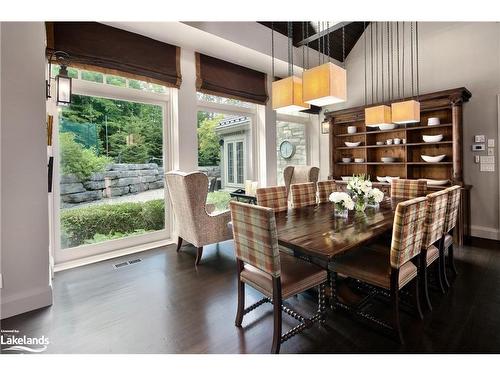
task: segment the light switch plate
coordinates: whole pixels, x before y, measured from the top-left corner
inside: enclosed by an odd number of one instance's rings
[[[474,140],[475,143],[484,143],[486,140],[485,135],[475,135]]]
[[[484,151],[485,149],[485,145],[483,144],[473,144],[472,147],[472,151]]]
[[[487,143],[488,147],[495,147],[495,139],[488,139]]]
[[[480,171],[483,172],[494,172],[495,170],[495,164],[483,163],[481,163],[480,166]]]
[[[495,159],[494,156],[480,156],[480,160],[481,164],[493,164],[495,163]]]
[[[494,148],[489,147],[487,152],[488,156],[494,156]]]
[[[474,162],[477,164],[479,164],[480,160],[480,156],[479,155],[475,155],[474,158]]]

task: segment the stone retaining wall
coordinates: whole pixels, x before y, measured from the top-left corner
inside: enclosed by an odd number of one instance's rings
[[[164,172],[163,168],[154,163],[146,164],[111,164],[106,167],[106,171],[94,173],[86,180],[82,181],[76,176],[72,175],[62,175],[60,183],[60,189],[61,199],[63,207],[73,206],[73,205],[102,199],[132,194],[148,190],[160,189],[164,187]]]

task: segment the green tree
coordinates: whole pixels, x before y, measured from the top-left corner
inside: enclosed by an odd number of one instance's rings
[[[220,162],[220,144],[219,146],[220,137],[216,134],[215,129],[219,122],[223,119],[223,115],[218,115],[212,118],[205,118],[200,122],[197,130],[198,136],[198,165],[203,166],[218,165]]]

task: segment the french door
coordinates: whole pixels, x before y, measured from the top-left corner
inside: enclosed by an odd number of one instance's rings
[[[238,187],[244,186],[245,176],[245,138],[231,138],[225,141],[225,180],[227,181],[227,185]]]

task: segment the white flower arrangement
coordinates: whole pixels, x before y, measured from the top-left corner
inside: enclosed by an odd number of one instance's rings
[[[371,204],[378,204],[382,201],[384,197],[384,193],[380,190],[377,188],[373,188],[367,193],[368,203]]]
[[[334,192],[330,194],[329,199],[331,202],[335,204],[336,208],[343,210],[347,209],[348,210],[353,210],[355,205],[353,200],[352,199],[347,193],[343,192]]]

